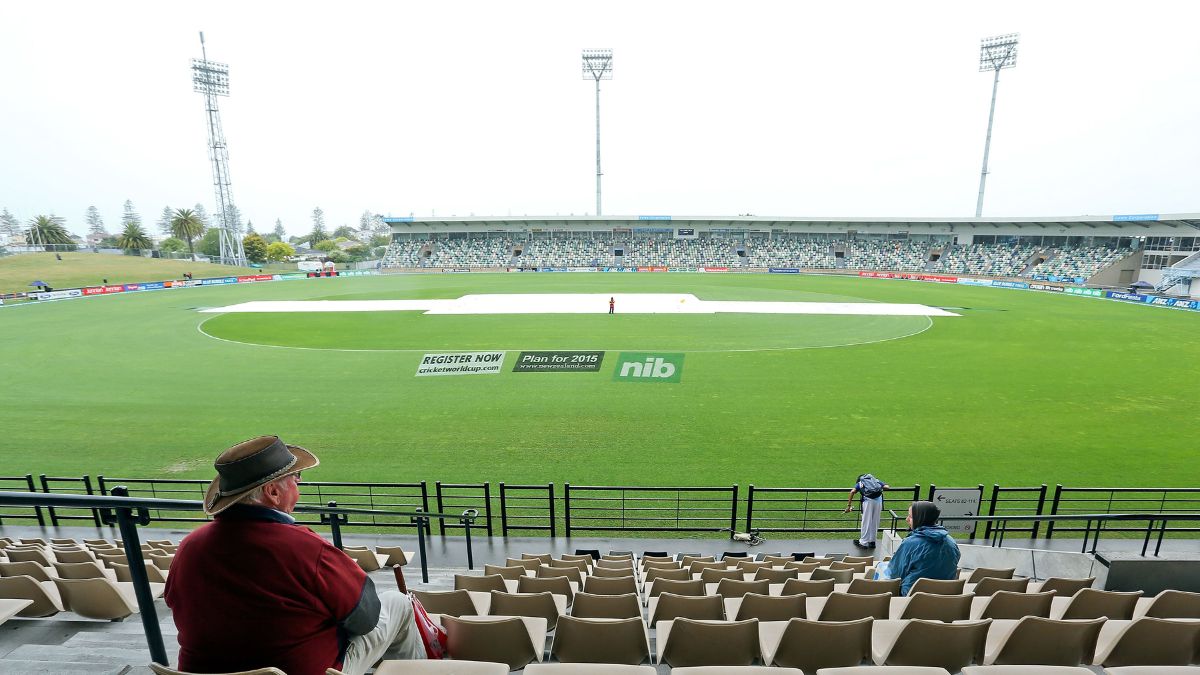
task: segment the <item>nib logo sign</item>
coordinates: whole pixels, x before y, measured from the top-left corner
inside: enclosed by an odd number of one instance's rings
[[[667,382],[676,383],[681,382],[684,354],[676,353],[621,353],[617,360],[613,380],[618,381],[645,382]]]

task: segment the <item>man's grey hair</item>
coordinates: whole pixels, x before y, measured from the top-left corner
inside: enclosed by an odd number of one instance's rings
[[[263,500],[265,487],[273,483],[277,483],[286,479],[290,479],[292,474],[289,474],[282,477],[266,483],[257,487],[250,491],[243,498],[241,502],[261,505]]]

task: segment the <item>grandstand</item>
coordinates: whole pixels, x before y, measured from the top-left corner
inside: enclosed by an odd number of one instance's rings
[[[578,269],[660,267],[673,269],[722,268],[761,272],[780,267],[810,271],[863,270],[941,274],[1095,284],[1117,289],[1147,278],[1153,286],[1170,277],[1170,292],[1179,295],[1200,294],[1200,288],[1191,290],[1191,274],[1161,272],[1165,261],[1185,267],[1195,261],[1200,238],[1190,234],[1200,228],[1200,216],[1193,214],[1067,218],[906,220],[902,219],[789,219],[745,217],[732,219],[674,218],[664,216],[534,219],[386,218],[394,233],[381,265],[384,269]]]

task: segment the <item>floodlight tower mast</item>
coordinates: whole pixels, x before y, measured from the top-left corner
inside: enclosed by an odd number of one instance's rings
[[[192,66],[194,91],[204,94],[208,128],[209,154],[212,165],[214,189],[218,212],[220,253],[221,263],[245,266],[246,261],[239,224],[233,217],[233,202],[228,161],[228,151],[219,115],[217,96],[229,96],[228,65],[207,60],[204,37],[201,31],[202,60],[192,59]]]
[[[600,80],[612,80],[612,49],[585,49],[582,53],[582,74],[584,80],[594,79],[596,88],[596,216],[602,215],[601,198],[601,180],[600,137]]]
[[[975,216],[980,217],[982,212],[989,154],[997,90],[1000,70],[1015,67],[1019,34],[1014,33],[982,39],[979,66],[980,72],[994,71],[994,80],[980,183]]]

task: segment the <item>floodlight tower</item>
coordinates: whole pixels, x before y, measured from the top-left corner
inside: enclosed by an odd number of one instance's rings
[[[602,215],[601,200],[601,181],[600,138],[600,80],[612,80],[612,49],[583,49],[582,54],[582,74],[584,80],[594,80],[596,88],[596,216]]]
[[[245,266],[246,261],[239,224],[232,218],[233,204],[227,146],[220,121],[217,96],[229,96],[228,65],[207,60],[203,31],[200,33],[202,60],[192,59],[192,66],[194,91],[204,94],[208,126],[209,154],[212,165],[214,188],[220,226],[219,231],[220,255],[222,263]]]
[[[1001,70],[1015,67],[1019,34],[1014,33],[982,39],[979,66],[980,72],[994,71],[994,80],[980,183],[975,216],[981,217],[983,203],[989,153],[999,75]]]

